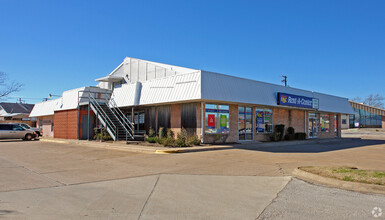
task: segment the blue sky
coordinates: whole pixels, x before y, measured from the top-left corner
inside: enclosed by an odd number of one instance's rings
[[[0,0],[0,71],[7,73],[10,78],[24,84],[23,90],[7,100],[14,101],[20,96],[30,103],[38,102],[49,94],[60,94],[66,90],[96,84],[94,80],[111,72],[126,56],[233,75],[272,83],[281,84],[281,74],[287,74],[289,86],[351,98],[378,92],[385,97],[385,0],[359,1],[352,0],[344,1],[278,1],[194,1],[108,1],[36,0],[30,1]]]

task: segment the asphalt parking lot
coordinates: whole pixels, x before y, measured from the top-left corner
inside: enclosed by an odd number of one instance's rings
[[[302,206],[309,207],[311,198],[319,198],[317,210],[330,210],[339,220],[348,215],[349,219],[370,217],[371,206],[385,204],[384,196],[369,195],[341,190],[335,191],[331,188],[312,185],[295,179],[291,180],[291,172],[295,167],[310,165],[339,165],[354,166],[364,169],[377,169],[385,167],[385,138],[378,137],[351,142],[344,142],[295,146],[280,146],[255,150],[237,148],[226,150],[210,151],[181,154],[148,154],[104,149],[74,145],[47,143],[36,141],[29,142],[15,141],[0,141],[0,216],[4,218],[16,218],[49,219],[57,217],[72,219],[85,218],[148,219],[254,219],[258,217],[262,219],[295,219],[317,215],[319,219],[328,219],[330,213],[322,212],[301,213],[296,210]],[[330,208],[328,201],[335,201],[339,208]],[[347,199],[337,199],[332,196],[339,193]],[[300,188],[309,189],[301,192]],[[358,197],[360,202],[354,202]]]

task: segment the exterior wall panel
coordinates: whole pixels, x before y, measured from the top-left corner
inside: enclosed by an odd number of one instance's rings
[[[56,111],[54,115],[54,130],[55,128],[54,136],[55,138],[74,139],[78,139],[78,111],[79,110],[76,109],[72,110]]]

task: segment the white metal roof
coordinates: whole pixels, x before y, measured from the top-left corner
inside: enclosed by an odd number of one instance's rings
[[[56,99],[38,103],[35,104],[31,112],[30,117],[36,117],[54,115],[54,111],[68,110],[72,109],[76,109],[78,106],[78,98],[80,103],[88,101],[87,97],[89,93],[87,92],[92,92],[93,96],[97,97],[96,93],[102,93],[108,92],[108,90],[96,87],[82,87],[62,92],[62,97]]]
[[[201,95],[200,90],[200,82],[201,84],[200,75],[200,71],[196,71],[191,73],[170,76],[165,78],[159,79],[155,79],[141,83],[140,95],[137,91],[137,84],[135,83],[124,84],[119,88],[114,88],[113,95],[118,106],[130,106],[134,105],[135,96],[139,95],[139,105],[155,104],[164,103],[183,101],[192,100],[196,100],[200,99]]]
[[[36,117],[45,116],[54,115],[54,109],[58,107],[60,101],[60,97],[59,99],[50,100],[38,103],[35,104],[29,116],[30,117]]]
[[[195,72],[199,70],[166,64],[149,61],[135,58],[126,57],[122,63],[109,74],[105,77],[100,78],[95,80],[101,82],[97,85],[102,88],[111,88],[111,85],[104,82],[114,82],[106,78],[121,77],[127,82],[143,82],[155,79],[163,78],[168,77],[174,75],[185,74]]]

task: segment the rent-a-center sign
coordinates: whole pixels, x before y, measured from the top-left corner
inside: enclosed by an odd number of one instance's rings
[[[290,94],[282,93],[278,93],[277,96],[277,104],[279,105],[283,105],[296,107],[309,108],[318,109],[319,107],[319,100],[316,98],[307,97]]]

